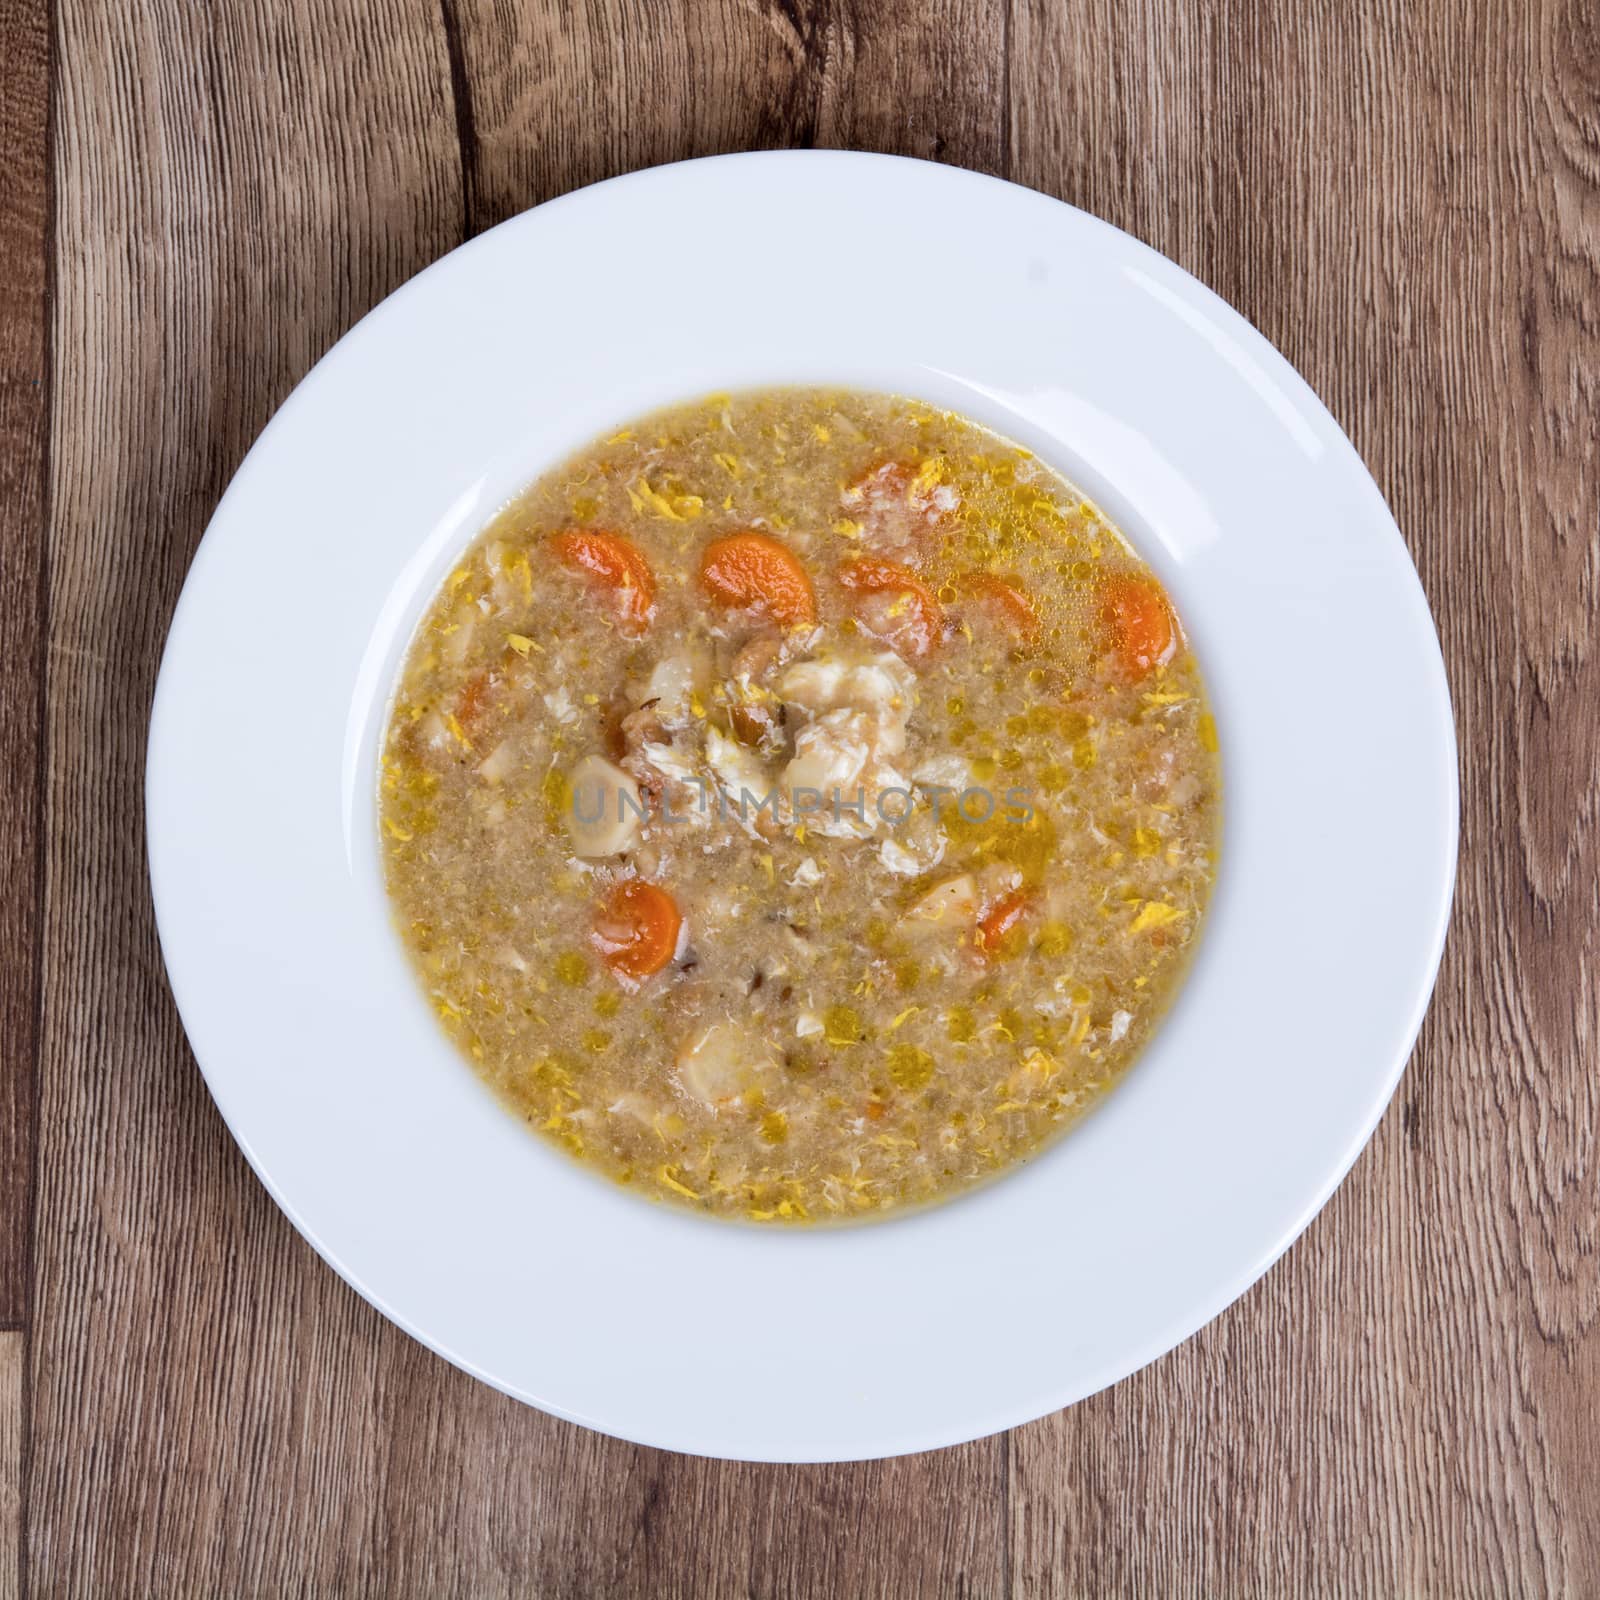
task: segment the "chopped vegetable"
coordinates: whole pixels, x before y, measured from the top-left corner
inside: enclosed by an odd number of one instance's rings
[[[845,487],[840,500],[875,547],[914,554],[942,519],[957,509],[960,497],[946,479],[946,465],[940,457],[930,455],[919,463],[891,457],[875,462]]]
[[[488,702],[491,685],[490,671],[486,668],[475,673],[465,682],[456,699],[453,715],[461,729],[469,729],[485,710]]]
[[[844,505],[877,509],[908,502],[917,476],[917,467],[912,463],[901,460],[890,459],[876,462],[845,487],[842,497]]]
[[[839,582],[848,590],[864,595],[891,595],[897,597],[893,606],[877,615],[882,630],[915,656],[925,656],[941,638],[944,624],[943,610],[933,592],[906,566],[898,562],[874,557],[859,557],[845,563],[838,571]]]
[[[676,1064],[679,1080],[690,1095],[710,1108],[724,1108],[758,1093],[762,1078],[777,1068],[772,1048],[766,1040],[753,1036],[737,1023],[720,1021],[694,1036],[680,1049]]]
[[[681,914],[671,895],[658,886],[634,878],[617,885],[597,915],[591,941],[611,970],[628,980],[639,981],[662,970],[675,955],[682,924]]]
[[[1040,621],[1035,607],[1016,580],[985,572],[968,572],[957,580],[957,590],[979,601],[990,614],[1013,628],[1026,639],[1035,639],[1040,632]]]
[[[559,558],[566,564],[590,575],[601,588],[613,594],[620,622],[628,632],[644,632],[652,618],[656,595],[656,584],[650,564],[634,542],[620,534],[603,530],[577,529],[556,534],[550,542]]]
[[[1162,589],[1153,579],[1121,574],[1106,584],[1102,597],[1102,619],[1108,639],[1127,677],[1140,678],[1171,659],[1176,643],[1172,612]]]
[[[514,769],[517,761],[517,748],[514,740],[506,739],[494,748],[479,766],[479,776],[492,785],[501,784]]]
[[[574,854],[585,859],[598,859],[615,855],[629,849],[637,839],[645,810],[638,785],[632,776],[601,756],[590,754],[582,758],[574,767],[558,800],[565,800],[567,830]]]
[[[784,390],[704,399],[611,429],[504,507],[443,580],[405,662],[379,757],[377,842],[402,941],[453,1045],[531,1131],[656,1202],[777,1224],[873,1217],[940,1199],[1032,1156],[1125,1073],[1181,981],[1215,875],[1220,772],[1204,683],[1161,588],[1102,514],[1047,466],[948,411],[890,395]]]
[[[976,941],[979,949],[986,955],[993,956],[1003,952],[1009,936],[1016,930],[1030,907],[1033,897],[1029,891],[1019,889],[1011,891],[1001,896],[986,909],[977,924]]]
[[[799,559],[779,541],[758,532],[744,532],[713,541],[703,552],[700,574],[702,585],[714,601],[727,606],[753,610],[788,628],[814,623],[817,615],[813,587]]]
[[[975,882],[970,874],[962,874],[939,883],[927,891],[914,902],[905,915],[911,923],[939,928],[963,928],[971,925],[978,912],[978,894]]]

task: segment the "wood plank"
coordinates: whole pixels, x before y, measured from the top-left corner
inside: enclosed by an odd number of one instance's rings
[[[1013,1435],[1011,1555],[1019,1593],[1586,1593],[1600,1588],[1600,1481],[1590,1463],[1600,1427],[1600,1258],[1594,1250],[1600,1109],[1595,886],[1600,870],[1594,775],[1600,764],[1600,656],[1595,632],[1600,505],[1600,49],[1584,8],[1482,2],[1417,8],[1205,6],[1157,11],[1094,0],[1067,13],[1029,0],[1014,18],[1014,174],[1121,224],[1177,258],[1241,309],[1300,366],[1363,451],[1407,536],[1441,624],[1463,752],[1463,853],[1456,918],[1432,1015],[1395,1103],[1370,1150],[1309,1234],[1245,1300],[1193,1342],[1106,1395]]]
[[[6,177],[0,192],[0,506],[6,536],[0,544],[0,650],[4,690],[0,697],[0,930],[0,1328],[20,1326],[25,1319],[33,1168],[34,1082],[42,905],[41,861],[43,629],[43,495],[47,406],[46,313],[49,201],[48,173],[49,26],[46,0],[23,0],[0,9],[0,48],[6,60],[0,75],[0,149],[5,151]]]
[[[509,8],[490,0],[449,0],[474,135],[464,157],[475,199],[474,232],[566,190],[641,167],[735,150],[789,147],[848,147],[920,156],[998,172],[1004,165],[1005,0],[897,0],[860,7],[841,0],[799,4],[705,0],[655,11],[623,0],[594,0],[570,14],[535,5]]]
[[[23,1534],[24,1371],[26,1355],[26,1336],[20,1332],[0,1333],[0,1600],[23,1594],[25,1588]]]
[[[356,1593],[379,1559],[372,1495],[383,1447],[373,1409],[384,1368],[406,1345],[303,1247],[238,1155],[189,1057],[162,974],[146,885],[140,810],[146,720],[161,643],[188,561],[221,490],[253,437],[314,358],[365,309],[460,238],[462,214],[442,29],[436,7],[403,0],[305,0],[301,3],[65,0],[59,5],[52,509],[46,965],[29,1511],[30,1574],[37,1592],[97,1594]]]
[[[394,1450],[385,1454],[382,1513],[388,1559],[373,1577],[377,1593],[428,1595],[449,1591],[489,1597],[543,1594],[699,1600],[706,1596],[817,1594],[871,1597],[1000,1593],[1001,1455],[991,1442],[892,1462],[796,1468],[705,1461],[624,1444],[533,1412],[453,1372],[414,1344],[407,1360],[391,1363],[379,1405]]]
[[[97,4],[61,0],[54,351],[46,974],[28,1549],[38,1592],[1071,1593],[1600,1591],[1600,1255],[1596,1254],[1597,1072],[1596,600],[1600,376],[1600,56],[1582,8],[1488,0],[1381,16],[1376,8],[1012,3],[1009,25],[996,0],[641,7],[412,0]],[[1105,1396],[1001,1440],[901,1462],[796,1470],[705,1463],[617,1444],[522,1409],[445,1367],[364,1308],[297,1240],[236,1155],[184,1049],[153,945],[136,814],[145,716],[163,628],[200,529],[241,452],[297,375],[369,303],[462,235],[578,183],[686,154],[794,143],[897,149],[1013,174],[1131,227],[1239,304],[1306,372],[1369,459],[1409,538],[1441,621],[1465,755],[1462,893],[1437,1005],[1391,1117],[1325,1215],[1263,1284],[1198,1340]],[[0,1335],[0,1573],[9,1426],[20,1436],[21,1340]],[[0,393],[0,474],[39,445],[24,386]],[[5,225],[30,218],[7,76]],[[0,1205],[17,1217],[6,1189],[18,1120],[0,1102]],[[18,661],[4,653],[0,740],[18,720]],[[22,570],[8,476],[0,585]],[[0,588],[0,628],[27,627],[15,587]],[[6,246],[0,340],[18,281]]]

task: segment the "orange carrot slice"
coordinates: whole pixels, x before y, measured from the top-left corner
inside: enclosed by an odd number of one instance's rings
[[[682,920],[678,907],[670,894],[656,885],[633,879],[617,885],[597,915],[591,938],[594,946],[611,970],[632,981],[639,981],[663,969],[675,955]]]
[[[1127,574],[1110,579],[1103,591],[1101,616],[1110,645],[1127,675],[1138,679],[1170,659],[1176,642],[1172,611],[1161,587],[1151,579]]]
[[[604,530],[574,529],[554,535],[551,545],[562,562],[591,576],[599,587],[614,594],[620,621],[631,632],[644,632],[653,614],[656,585],[648,560],[633,542],[622,535]]]
[[[933,592],[904,564],[875,557],[860,557],[847,562],[839,569],[838,578],[842,586],[854,592],[866,594],[894,593],[904,596],[903,608],[891,621],[890,632],[903,641],[915,655],[926,655],[941,638],[944,621],[943,610]]]
[[[464,728],[470,728],[486,708],[489,697],[490,683],[489,669],[482,669],[467,680],[458,694],[454,713],[459,724]]]
[[[977,946],[982,953],[989,956],[998,954],[1008,937],[1017,927],[1030,906],[1032,897],[1027,891],[1018,889],[1001,896],[990,906],[978,922],[976,933]]]
[[[908,499],[918,469],[913,463],[893,458],[880,458],[867,467],[845,488],[843,498],[847,504],[858,503],[870,499],[888,501]]]
[[[971,572],[961,575],[957,582],[960,591],[979,601],[989,613],[1013,628],[1024,637],[1030,639],[1036,637],[1040,629],[1040,619],[1031,601],[1015,581],[991,573]]]
[[[725,605],[756,610],[787,627],[812,624],[817,618],[812,585],[800,561],[787,547],[771,537],[757,532],[744,532],[713,541],[702,554],[701,584],[714,601]]]
[[[938,472],[928,473],[927,469],[936,463],[919,463],[890,457],[878,459],[843,489],[842,504],[862,514],[869,523],[906,516],[932,523],[955,506],[954,492],[943,489]]]

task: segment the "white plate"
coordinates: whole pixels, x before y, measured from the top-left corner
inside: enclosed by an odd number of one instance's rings
[[[249,1160],[296,1226],[359,1293],[446,1358],[514,1396],[608,1433],[690,1452],[773,1460],[865,1458],[949,1444],[1028,1420],[1094,1392],[1170,1349],[1238,1296],[1305,1226],[1354,1159],[1390,1096],[1418,1029],[1440,953],[1454,874],[1457,802],[1451,706],[1430,614],[1398,533],[1354,450],[1303,381],[1242,318],[1170,262],[1094,218],[1023,189],[949,168],[859,154],[736,156],[653,170],[579,192],[514,219],[445,258],[381,305],[316,366],[260,437],[216,511],[174,618],[152,716],[147,795],[151,873],[165,959],[187,1031],[216,1101]],[[901,391],[957,408],[1023,442],[1075,479],[1119,520],[1174,593],[1212,686],[1223,744],[1226,826],[1221,874],[1198,964],[1160,1037],[1104,1106],[1038,1161],[971,1196],[919,1215],[849,1229],[783,1232],[700,1220],[599,1182],[504,1113],[457,1057],[424,1005],[387,920],[375,830],[375,748],[400,656],[422,608],[457,552],[516,489],[596,433],[661,403],[720,389],[805,380]]]

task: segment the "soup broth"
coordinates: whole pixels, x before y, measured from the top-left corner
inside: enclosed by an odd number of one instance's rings
[[[544,476],[497,516],[445,580],[409,647],[382,749],[379,822],[398,931],[437,1016],[474,1068],[533,1129],[617,1181],[702,1212],[773,1222],[859,1218],[941,1198],[1027,1159],[1124,1074],[1161,1020],[1198,935],[1215,868],[1220,804],[1215,730],[1198,668],[1168,596],[1115,527],[1068,482],[1021,448],[959,416],[902,397],[793,388],[711,398],[662,411],[608,435]]]

